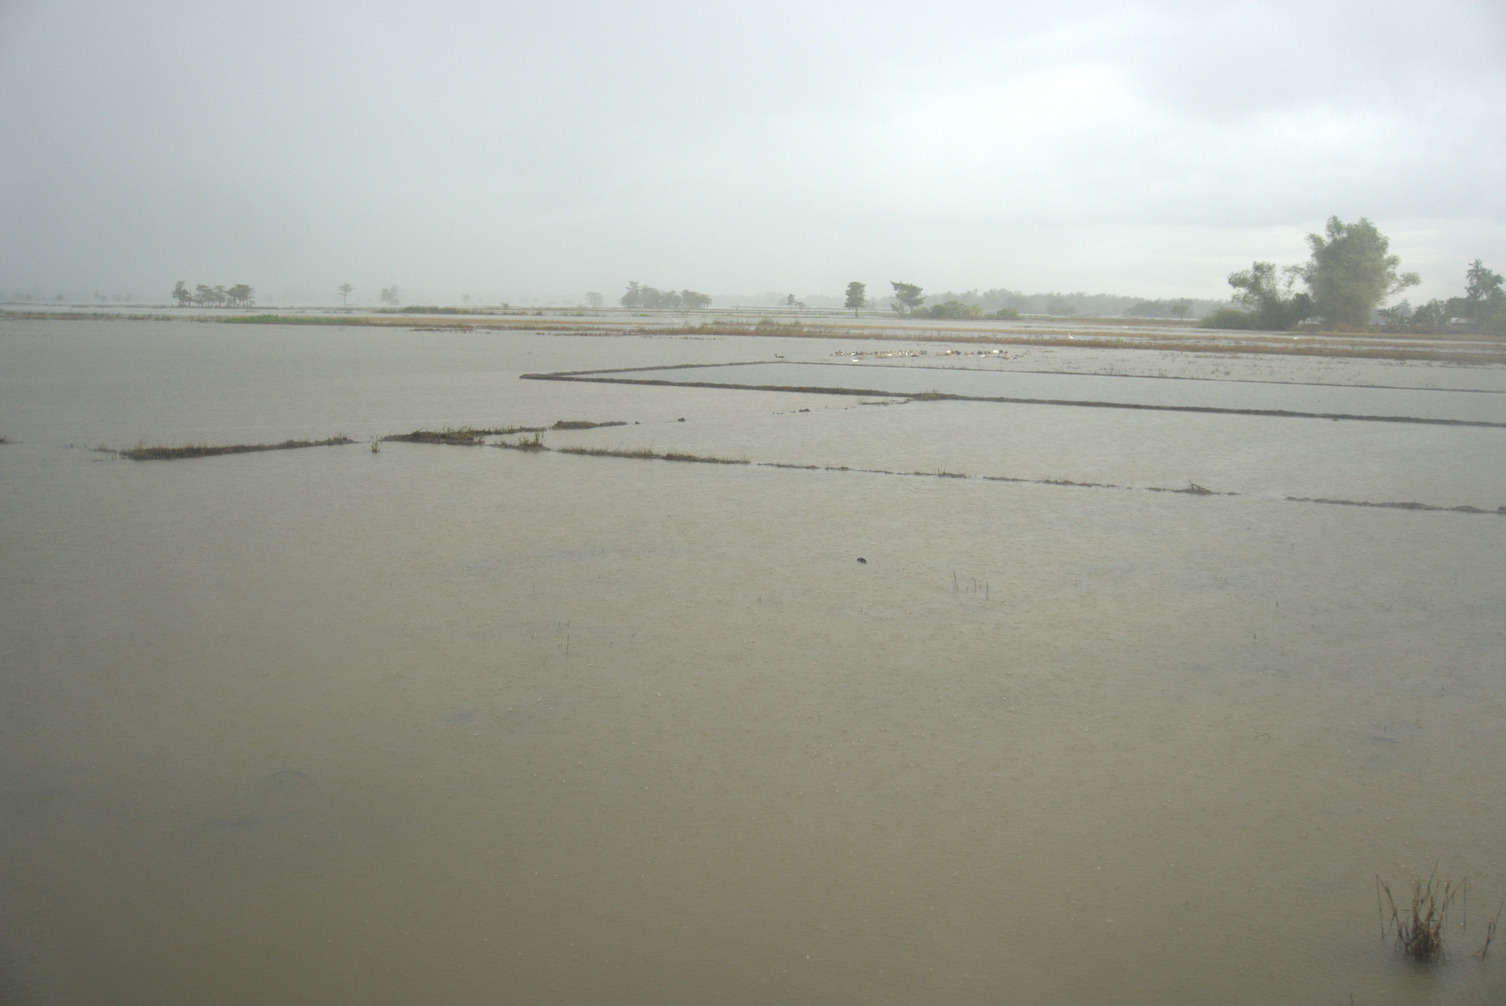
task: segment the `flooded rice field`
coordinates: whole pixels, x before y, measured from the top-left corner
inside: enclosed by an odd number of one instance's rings
[[[0,867],[0,1002],[1245,1003],[1491,1003],[1506,1000],[1505,947],[1474,959],[1506,889],[1506,478],[1502,367],[1048,348],[919,369],[885,345],[798,339],[646,337],[0,320]],[[1411,965],[1384,934],[1376,877],[1398,891],[1434,870],[1470,886],[1450,912],[1445,964]],[[678,368],[664,385],[518,379],[525,374],[703,366],[768,385],[747,363],[840,393],[694,386]],[[1467,420],[1465,425],[1052,404],[1074,398],[1112,404],[1269,401],[1264,385],[1305,411]],[[96,447],[274,442],[339,434],[355,445],[136,463]],[[545,427],[534,450],[377,441],[388,434],[443,428]],[[553,430],[559,420],[625,425]]]
[[[884,396],[917,396],[931,400],[954,398],[1012,404],[1041,404],[1152,410],[1506,427],[1506,395],[1497,390],[1453,390],[1339,385],[1312,382],[1290,383],[1025,371],[988,368],[903,365],[851,366],[839,364],[780,361],[620,370],[527,376],[607,383],[664,384],[749,390],[818,390]]]

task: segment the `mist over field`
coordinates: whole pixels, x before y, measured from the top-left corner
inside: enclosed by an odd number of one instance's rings
[[[838,298],[850,280],[886,293],[891,279],[939,290],[1087,291],[1145,298],[1226,299],[1228,275],[1257,261],[1298,262],[1327,217],[1374,220],[1406,268],[1422,275],[1413,300],[1457,295],[1470,260],[1506,264],[1506,203],[1498,167],[1506,158],[1506,9],[1489,0],[1416,5],[1271,2],[1257,5],[1112,2],[762,5],[366,3],[18,2],[0,9],[0,297],[117,297],[164,304],[175,282],[252,285],[262,303],[339,303],[342,282],[361,305],[395,285],[408,303],[582,303],[591,291],[613,304],[631,281],[731,298],[774,293]]]

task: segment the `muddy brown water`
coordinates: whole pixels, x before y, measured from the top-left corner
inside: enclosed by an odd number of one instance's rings
[[[521,372],[742,361],[753,349],[819,361],[832,347],[781,342],[202,327],[161,322],[0,322],[0,637],[0,990],[14,1002],[766,1002],[1490,1003],[1506,998],[1500,955],[1468,960],[1505,888],[1506,515],[1293,502],[1288,496],[1494,508],[1506,504],[1502,430],[812,395],[518,381]],[[545,444],[678,450],[750,461],[715,465],[393,443],[135,464],[90,447],[384,435],[428,426],[548,425],[560,420],[626,421],[626,427],[544,433]],[[1380,935],[1375,875],[1397,885],[1434,867],[1471,883],[1467,930],[1451,932],[1458,956],[1439,970],[1408,967]],[[1241,361],[1246,375],[1499,392],[1500,369]],[[1052,351],[1003,365],[1105,372],[1143,360]],[[1154,367],[1210,376],[1229,361],[1166,358]],[[1192,482],[1226,496],[1159,493]]]

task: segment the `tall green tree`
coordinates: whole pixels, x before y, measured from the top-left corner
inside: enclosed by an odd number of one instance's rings
[[[342,297],[342,305],[348,304],[348,298],[350,294],[355,288],[347,282],[345,282],[338,287],[336,292]]]
[[[172,295],[180,306],[187,306],[193,302],[193,293],[187,289],[185,281],[179,280],[172,291]]]
[[[1250,269],[1230,274],[1227,281],[1237,291],[1233,299],[1248,310],[1247,327],[1270,331],[1286,331],[1312,314],[1312,299],[1305,293],[1293,293],[1295,281],[1303,275],[1303,267],[1289,266],[1279,271],[1271,262],[1254,262]]]
[[[922,289],[919,285],[890,281],[893,288],[894,310],[902,315],[911,313],[923,303],[926,298],[922,293]]]
[[[1347,225],[1336,216],[1329,219],[1323,234],[1309,234],[1308,241],[1313,253],[1302,274],[1310,290],[1314,308],[1331,325],[1361,329],[1368,324],[1372,313],[1388,296],[1421,282],[1416,272],[1398,273],[1399,256],[1388,254],[1389,242],[1367,218]]]
[[[853,281],[848,284],[846,291],[845,307],[853,309],[856,318],[860,309],[867,306],[866,287],[864,283]]]

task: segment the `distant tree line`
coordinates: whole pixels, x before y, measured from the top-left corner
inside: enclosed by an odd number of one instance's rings
[[[1058,316],[1087,315],[1097,317],[1117,316],[1123,314],[1150,317],[1183,317],[1192,311],[1197,303],[1191,300],[1169,301],[1146,301],[1135,298],[1109,295],[1065,294],[1042,294],[1026,295],[999,288],[982,293],[975,290],[958,293],[948,291],[934,298],[935,302],[927,305],[928,298],[919,285],[890,280],[893,293],[887,303],[898,314],[911,317],[960,320],[977,319],[1017,319],[1024,314]],[[849,283],[845,307],[855,310],[870,305],[862,283]],[[1209,310],[1214,302],[1203,302]]]
[[[918,308],[913,312],[914,316],[939,319],[970,320],[993,319],[1013,320],[1020,318],[1020,311],[1011,307],[1003,307],[993,311],[987,311],[979,304],[966,302],[953,298],[924,307]]]
[[[1503,277],[1485,267],[1481,260],[1476,259],[1467,267],[1465,296],[1431,300],[1415,309],[1406,301],[1378,312],[1378,321],[1383,328],[1421,332],[1435,332],[1462,326],[1493,334],[1506,335],[1506,294],[1503,290]]]
[[[185,282],[180,280],[176,284],[172,292],[173,297],[179,306],[214,306],[218,307],[231,306],[236,307],[253,306],[255,298],[255,291],[250,285],[238,284],[230,287],[220,286],[211,287],[200,283],[190,292]]]
[[[887,302],[897,313],[923,317],[950,319],[1012,319],[1025,315],[1067,317],[1134,317],[1175,319],[1201,316],[1219,307],[1219,301],[1187,299],[1151,300],[1120,295],[1052,292],[1028,294],[1002,288],[957,292],[949,290],[931,297],[924,296],[915,284],[898,284],[890,281],[896,292]],[[853,287],[864,284],[849,284],[846,308],[882,306],[884,301],[873,302],[864,297],[858,305],[852,302]]]
[[[672,291],[663,291],[631,281],[626,291],[620,299],[621,305],[626,308],[668,310],[696,310],[708,307],[712,300],[710,296],[690,290]]]

